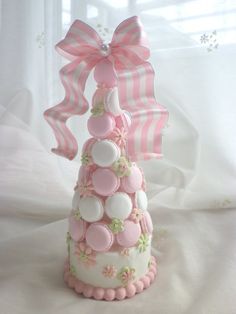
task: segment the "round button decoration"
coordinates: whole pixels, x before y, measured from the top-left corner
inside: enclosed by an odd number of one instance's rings
[[[86,241],[89,246],[94,250],[100,252],[105,252],[109,250],[112,245],[114,241],[114,236],[110,229],[108,228],[106,224],[102,223],[94,223],[89,226],[86,233]]]
[[[127,248],[135,245],[137,242],[141,234],[141,228],[139,224],[135,224],[133,221],[127,220],[124,223],[124,231],[121,232],[117,234],[116,238],[119,245],[120,245],[123,247],[127,247]]]
[[[146,211],[148,206],[148,202],[146,193],[142,190],[138,190],[135,194],[135,200],[137,208],[142,209],[140,210]]]
[[[114,172],[109,169],[105,169],[99,168],[93,172],[92,177],[92,181],[95,192],[103,196],[109,196],[113,194],[118,189],[120,184],[120,180],[114,173]]]
[[[102,114],[104,115],[98,116],[91,116],[88,120],[87,126],[88,128],[89,133],[96,138],[101,139],[105,138],[110,135],[113,130],[115,126],[115,122],[114,117],[107,113]]]
[[[118,146],[112,141],[108,140],[101,140],[96,142],[93,146],[91,150],[91,154],[94,162],[95,163],[99,166],[104,167],[108,167],[112,165],[115,161],[119,159],[120,155],[120,150]]]
[[[140,189],[142,185],[142,174],[139,168],[134,164],[133,164],[130,169],[130,175],[128,176],[123,177],[121,183],[124,190],[128,193],[133,193]]]
[[[94,222],[99,220],[103,217],[104,211],[103,205],[101,200],[98,197],[94,196],[87,196],[79,199],[79,208],[81,216],[85,221],[90,222]]]
[[[77,242],[78,241],[80,241],[84,239],[84,237],[86,230],[86,222],[80,219],[81,220],[77,220],[74,216],[70,216],[69,219],[69,232],[73,240]]]
[[[113,218],[117,218],[119,219],[124,220],[129,217],[130,214],[132,210],[132,202],[130,198],[126,193],[120,192],[116,192],[116,193],[106,199],[105,206],[105,211],[108,217],[112,219]]]

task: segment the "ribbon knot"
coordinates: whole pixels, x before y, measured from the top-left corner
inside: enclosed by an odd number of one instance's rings
[[[142,27],[141,23],[138,17],[134,16],[125,20],[118,26],[114,32],[111,43],[108,44],[104,43],[96,31],[92,28],[80,20],[76,20],[71,26],[64,39],[56,45],[56,50],[71,62],[60,70],[61,81],[65,89],[65,97],[63,101],[57,105],[45,111],[44,115],[53,130],[59,146],[51,151],[72,160],[77,153],[78,147],[76,140],[66,125],[67,119],[74,115],[82,115],[88,110],[89,106],[84,94],[85,85],[89,74],[92,70],[102,59],[106,58],[112,62],[117,75],[117,84],[119,95],[119,99],[123,109],[131,112],[132,118],[132,124],[129,131],[128,146],[128,152],[133,160],[142,159],[146,159],[160,156],[160,130],[163,127],[167,117],[167,111],[155,101],[153,88],[154,72],[150,64],[146,61],[149,57],[150,52],[147,43],[147,39]],[[148,138],[145,136],[150,136],[151,143],[148,148]],[[140,134],[139,126],[143,125],[143,132]],[[155,126],[158,121],[160,126]],[[151,127],[153,134],[150,132]]]

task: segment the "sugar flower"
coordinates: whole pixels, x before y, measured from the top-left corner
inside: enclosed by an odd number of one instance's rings
[[[76,220],[80,220],[81,219],[81,215],[79,209],[78,209],[74,211],[73,214],[73,215]]]
[[[115,235],[116,234],[123,231],[124,229],[124,223],[121,219],[116,218],[112,219],[111,225],[110,223],[108,226],[112,231]]]
[[[117,275],[117,278],[121,281],[123,285],[127,285],[130,282],[135,279],[134,273],[135,275],[135,269],[127,266],[128,267],[123,267]]]
[[[70,265],[70,272],[72,275],[76,275],[76,269],[74,265]]]
[[[104,111],[105,111],[104,106],[104,104],[103,103],[99,103],[95,105],[94,106],[91,110],[92,116],[97,117],[103,115]]]
[[[83,165],[87,166],[92,164],[92,159],[91,155],[87,152],[83,152],[85,153],[82,153],[81,157],[81,161],[82,165]]]
[[[78,186],[79,192],[82,198],[83,197],[92,195],[93,190],[94,190],[91,179],[86,179],[82,180],[80,184]]]
[[[130,171],[131,163],[125,158],[127,157],[121,156],[117,161],[113,163],[112,168],[118,177],[130,176]]]
[[[80,262],[86,266],[92,266],[96,264],[96,253],[88,246],[83,242],[81,242],[76,245],[76,249],[75,253],[78,257],[79,262]]]
[[[126,255],[128,258],[129,254],[129,248],[124,248],[120,251],[120,255],[125,257]]]
[[[142,220],[143,216],[143,214],[141,210],[137,208],[133,208],[132,212],[131,213],[130,218],[133,222],[137,224],[138,222],[139,224],[140,220]]]
[[[67,232],[66,239],[67,248],[68,254],[69,256],[70,250],[70,244],[71,236],[69,232]]]
[[[114,278],[116,275],[117,271],[114,265],[106,265],[103,269],[102,273],[105,277],[110,278]]]
[[[117,127],[113,130],[113,131],[111,135],[111,138],[116,144],[122,148],[125,147],[127,139],[127,134],[128,134],[126,130],[122,127],[121,129]]]
[[[137,248],[140,253],[145,252],[148,246],[149,240],[148,236],[145,232],[145,234],[141,234],[141,236],[139,238]]]

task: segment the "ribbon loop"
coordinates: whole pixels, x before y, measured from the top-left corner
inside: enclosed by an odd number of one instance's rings
[[[148,158],[159,156],[160,145],[157,141],[157,137],[160,137],[160,131],[166,120],[168,115],[166,110],[155,102],[153,84],[154,72],[150,64],[146,61],[149,57],[150,53],[148,46],[147,39],[142,27],[141,23],[138,17],[134,16],[120,23],[114,32],[112,40],[110,44],[106,45],[95,30],[80,20],[76,20],[71,26],[64,39],[56,45],[56,50],[71,62],[60,70],[60,77],[65,90],[65,97],[63,101],[57,105],[47,110],[44,114],[46,119],[51,126],[53,130],[59,146],[51,151],[57,154],[65,157],[69,159],[73,159],[77,153],[78,148],[76,140],[66,125],[67,120],[74,115],[82,115],[88,110],[89,106],[84,94],[85,85],[89,74],[96,65],[104,58],[108,58],[113,64],[118,77],[118,85],[119,97],[123,109],[131,111],[133,115],[133,120],[128,141],[128,149],[133,159]],[[150,134],[153,145],[146,146],[144,138]],[[155,120],[158,112],[159,116],[164,122],[159,123],[159,127],[154,125]],[[142,125],[143,134],[138,134]],[[137,142],[144,143],[138,146]],[[152,150],[148,154],[148,149]]]

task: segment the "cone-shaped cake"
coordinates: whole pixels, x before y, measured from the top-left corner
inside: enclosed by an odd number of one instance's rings
[[[88,74],[94,68],[94,78],[98,85],[93,97],[87,126],[91,137],[83,145],[78,179],[75,186],[67,236],[68,258],[65,263],[64,278],[68,285],[80,294],[100,300],[120,300],[131,297],[149,287],[156,277],[156,260],[151,254],[151,245],[153,226],[149,212],[143,173],[134,160],[159,157],[161,144],[160,132],[166,121],[167,111],[155,102],[153,90],[154,73],[151,66],[146,60],[150,56],[140,22],[136,16],[121,23],[114,32],[112,42],[108,45],[104,44],[97,33],[82,21],[75,21],[64,39],[57,46],[58,51],[72,61],[61,70],[62,81],[67,95],[62,103],[46,111],[45,116],[55,133],[59,146],[53,151],[70,159],[76,155],[77,147],[75,139],[67,128],[65,122],[72,114],[82,114],[89,108],[83,93]]]
[[[151,255],[151,242],[153,227],[151,218],[147,208],[148,204],[145,189],[145,181],[142,170],[133,162],[129,158],[126,151],[127,139],[131,122],[129,113],[122,110],[119,103],[117,87],[113,87],[116,82],[111,79],[114,75],[113,68],[109,61],[103,61],[95,68],[95,78],[99,86],[94,94],[90,118],[87,123],[89,132],[92,137],[86,141],[83,147],[81,159],[82,164],[80,168],[72,205],[73,209],[69,218],[68,247],[69,260],[65,272],[65,278],[69,285],[73,286],[77,292],[82,293],[87,297],[110,300],[130,297],[148,287],[155,277],[156,273],[156,261]],[[106,67],[105,76],[103,72]]]

